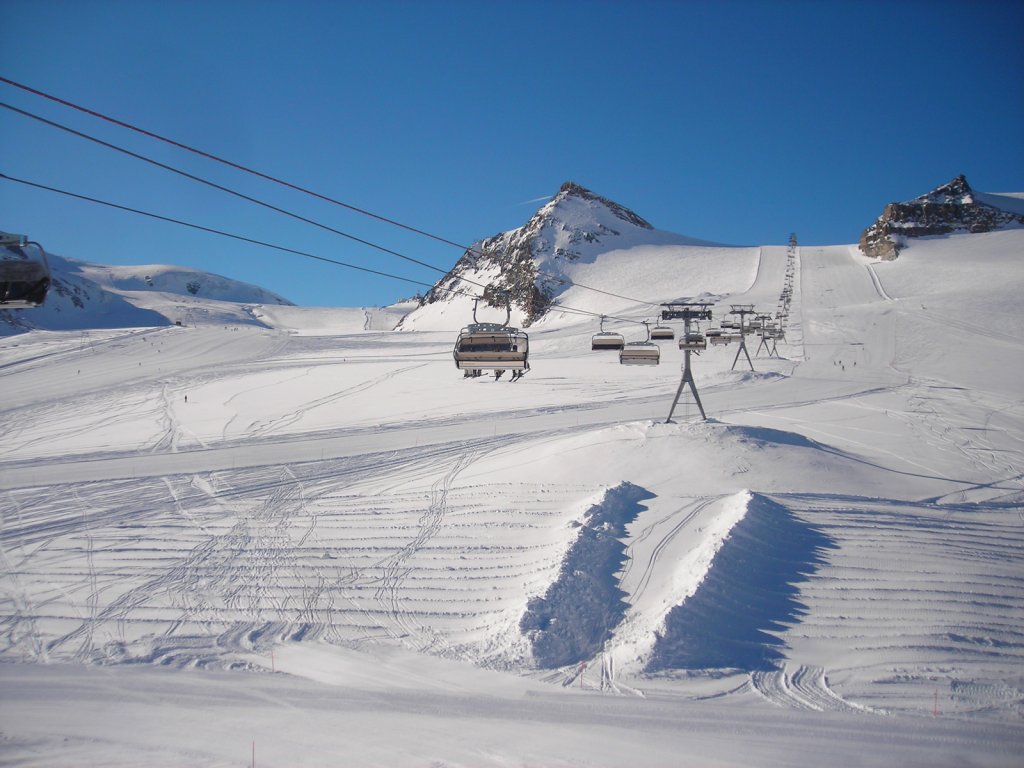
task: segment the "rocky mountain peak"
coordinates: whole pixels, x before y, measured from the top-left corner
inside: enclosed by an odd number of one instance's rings
[[[1024,216],[979,202],[963,174],[951,181],[909,201],[898,203],[889,203],[877,220],[862,233],[859,246],[865,255],[886,260],[896,259],[907,238],[946,234],[959,231],[970,232],[985,232],[1013,224],[1024,224]]]
[[[944,184],[925,194],[914,198],[913,203],[970,204],[974,203],[973,191],[966,179],[965,175],[961,174],[950,182]]]
[[[602,253],[633,241],[631,237],[654,229],[650,223],[629,209],[568,180],[560,187],[559,192],[522,226],[475,243],[466,251],[453,268],[423,298],[423,305],[450,300],[461,293],[480,295],[492,306],[503,306],[506,295],[514,309],[522,310],[524,323],[527,327],[547,311],[553,298],[567,283],[560,278],[566,265],[576,262],[586,263]]]

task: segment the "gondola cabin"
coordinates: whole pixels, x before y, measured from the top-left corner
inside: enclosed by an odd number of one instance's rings
[[[592,340],[592,350],[621,350],[625,343],[623,335],[615,332],[600,332],[593,335]]]
[[[649,341],[628,342],[620,351],[619,358],[620,364],[627,365],[658,365],[660,361],[660,348],[655,344]]]
[[[453,353],[456,367],[461,370],[503,370],[524,371],[529,369],[528,357],[529,345],[528,335],[519,329],[491,323],[474,323],[463,328],[458,337]]]
[[[28,243],[24,237],[0,232],[0,309],[20,309],[36,307],[44,302],[51,283],[51,273],[43,250],[35,243]]]

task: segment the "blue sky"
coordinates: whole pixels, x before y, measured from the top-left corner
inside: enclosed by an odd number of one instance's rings
[[[0,0],[6,43],[0,50],[2,76],[463,244],[521,225],[566,180],[573,180],[632,209],[661,229],[728,244],[782,244],[793,230],[804,244],[852,243],[889,201],[911,198],[963,172],[979,191],[1024,191],[1024,2],[878,2],[557,2],[330,2]],[[417,288],[106,209],[0,180],[0,229],[29,235],[60,254],[107,264],[170,263],[196,267],[263,285],[302,305],[383,305]],[[0,109],[0,169],[2,173],[432,283],[440,275],[276,214]],[[0,101],[68,125],[446,270],[461,252],[233,171],[0,83]]]

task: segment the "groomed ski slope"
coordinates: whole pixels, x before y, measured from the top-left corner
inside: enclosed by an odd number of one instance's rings
[[[666,341],[658,368],[629,368],[588,347],[597,324],[557,314],[530,329],[533,368],[522,381],[463,380],[449,357],[459,318],[449,331],[386,331],[339,309],[332,335],[330,311],[268,306],[260,321],[274,329],[243,325],[32,334],[1,340],[0,528],[0,752],[11,765],[248,765],[255,747],[257,765],[959,765],[1014,765],[1024,747],[1024,484],[1021,316],[1023,231],[917,240],[894,263],[869,263],[848,246],[799,248],[790,324],[778,359],[761,355],[730,370],[737,346],[711,348],[694,362],[708,423],[685,401],[665,425],[683,354]],[[645,275],[640,254],[617,277],[616,291],[633,296],[663,280],[664,300],[714,293],[717,318],[734,302],[774,311],[786,270],[786,248],[720,249],[672,246],[679,277]],[[601,297],[569,289],[565,303],[600,312]],[[696,265],[687,289],[687,255]]]

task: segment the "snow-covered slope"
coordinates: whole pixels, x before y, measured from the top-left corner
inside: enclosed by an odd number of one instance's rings
[[[711,293],[717,318],[732,301],[772,309],[793,270],[790,322],[776,358],[750,350],[756,370],[735,361],[736,347],[710,348],[692,362],[708,421],[701,421],[688,394],[666,424],[684,355],[666,342],[657,368],[623,368],[612,353],[590,351],[594,322],[555,309],[531,327],[531,372],[518,382],[462,378],[450,359],[457,322],[430,304],[441,330],[374,330],[365,312],[263,306],[264,324],[28,333],[0,340],[0,663],[4,759],[15,765],[246,764],[324,765],[339,761],[362,765],[1015,765],[1024,744],[1024,475],[1024,336],[1020,331],[1024,229],[915,239],[894,263],[866,259],[855,246],[738,248],[648,242],[580,254],[573,274],[622,282],[623,308]],[[613,301],[576,286],[562,297],[594,308]]]
[[[247,308],[253,305],[290,305],[289,301],[261,288],[203,271],[157,265],[127,266],[104,266],[50,254],[48,258],[53,279],[49,295],[43,305],[28,312],[0,310],[0,334],[33,328],[51,330],[80,330],[108,328],[156,327],[176,324],[217,323],[257,323]]]

